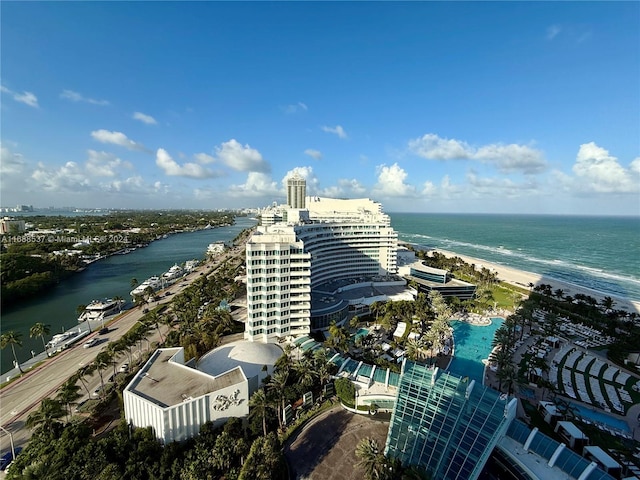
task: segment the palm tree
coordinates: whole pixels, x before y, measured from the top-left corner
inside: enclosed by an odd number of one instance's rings
[[[138,280],[136,278],[132,278],[130,282],[131,288],[134,289],[138,284]]]
[[[422,349],[422,342],[414,338],[409,338],[406,343],[405,346],[407,356],[410,360],[415,361],[421,358],[423,354]]]
[[[277,371],[272,375],[268,385],[278,401],[277,414],[279,425],[281,429],[283,425],[282,413],[284,410],[285,394],[285,388],[287,384],[288,376],[288,372],[284,371]]]
[[[610,310],[612,309],[615,303],[615,301],[610,296],[606,296],[602,299],[601,304],[605,309]]]
[[[348,350],[348,337],[347,333],[344,328],[337,325],[335,321],[332,321],[328,329],[330,336],[334,339],[330,342],[339,350],[345,352]]]
[[[70,404],[82,396],[77,391],[81,388],[74,382],[70,380],[62,385],[55,398],[66,405],[68,418],[72,415]]]
[[[18,332],[14,331],[9,331],[0,335],[0,349],[3,349],[10,345],[11,347],[14,359],[14,364],[18,369],[20,373],[24,373],[23,372],[17,358],[15,350],[16,345],[20,347],[22,346],[21,338],[22,334]]]
[[[263,388],[257,390],[249,400],[249,404],[252,408],[250,413],[250,417],[258,416],[262,416],[263,432],[264,436],[267,437],[266,416],[268,410],[271,406]]]
[[[297,361],[293,364],[293,368],[297,375],[298,382],[305,387],[310,387],[313,383],[317,375],[312,361],[307,355],[303,355],[301,359]]]
[[[45,335],[49,335],[50,331],[50,326],[40,322],[38,322],[31,327],[29,331],[30,338],[39,337],[43,340],[42,341],[46,353],[48,354],[46,344],[44,338]]]
[[[359,460],[357,466],[364,470],[364,476],[366,480],[390,480],[398,477],[400,468],[399,462],[393,460],[386,457],[380,450],[378,446],[378,442],[374,439],[365,436],[357,445],[355,453]]]
[[[101,385],[101,396],[103,396],[105,392],[104,385],[103,370],[105,370],[108,366],[112,364],[112,356],[106,351],[101,351],[96,357],[94,362],[99,374]]]
[[[25,425],[29,428],[33,428],[40,426],[46,431],[50,432],[52,430],[58,419],[63,417],[66,413],[60,401],[54,399],[45,398],[42,401],[39,409],[31,413],[27,418]]]
[[[92,395],[91,394],[88,388],[87,382],[85,381],[85,377],[86,377],[90,376],[93,370],[91,366],[87,365],[86,365],[82,367],[81,367],[75,375],[75,379],[76,377],[81,383],[87,393],[88,396]]]
[[[124,298],[121,296],[114,296],[112,299],[117,302],[119,312],[122,311],[122,306],[124,302]]]

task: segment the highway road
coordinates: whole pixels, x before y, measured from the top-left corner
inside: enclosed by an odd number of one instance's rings
[[[116,341],[138,322],[144,314],[141,308],[133,308],[121,314],[109,323],[109,334],[99,335],[96,331],[74,346],[44,361],[30,370],[21,377],[0,390],[0,424],[4,430],[0,431],[0,452],[10,450],[10,437],[5,431],[10,432],[15,446],[24,445],[30,438],[32,432],[23,425],[30,413],[37,409],[44,398],[55,395],[56,390],[81,367],[94,361],[98,353],[111,341]],[[153,302],[153,306],[171,303],[172,297],[163,296],[164,291],[171,291],[175,296],[206,271],[209,276],[222,263],[229,258],[244,254],[244,247],[235,247],[216,259],[205,262],[188,275],[163,291],[158,292],[162,299],[158,302]],[[100,340],[98,344],[90,348],[82,348],[83,341],[95,337]],[[148,336],[149,343],[159,339],[157,330],[153,329]],[[97,375],[89,383],[90,393],[100,383]],[[79,393],[87,395],[83,388]],[[124,354],[122,362],[126,362]],[[111,375],[105,372],[106,377]]]

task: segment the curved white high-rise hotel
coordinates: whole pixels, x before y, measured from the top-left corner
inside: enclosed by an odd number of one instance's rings
[[[334,301],[329,292],[347,290],[352,286],[363,284],[371,285],[373,278],[383,282],[396,272],[397,236],[380,204],[368,199],[356,199],[342,200],[318,197],[305,197],[306,209],[286,209],[283,213],[283,221],[257,228],[246,246],[247,280],[247,321],[244,338],[255,341],[273,342],[290,335],[308,334],[311,330],[326,328],[331,320],[344,320],[350,303],[345,300]]]

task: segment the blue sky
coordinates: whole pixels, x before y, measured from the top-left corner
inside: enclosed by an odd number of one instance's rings
[[[1,2],[1,31],[2,205],[150,208],[191,208],[260,207],[285,199],[283,180],[295,170],[307,179],[309,194],[339,197],[368,197],[382,202],[386,211],[603,214],[640,215],[640,4],[636,2],[411,2],[407,3],[325,2],[196,3],[145,2]]]

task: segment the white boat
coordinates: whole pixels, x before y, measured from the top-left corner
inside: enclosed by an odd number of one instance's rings
[[[168,271],[162,274],[162,278],[167,282],[174,280],[183,276],[185,272],[184,268],[176,264],[173,265]]]
[[[104,299],[100,300],[94,300],[88,305],[85,308],[78,318],[78,322],[83,322],[89,320],[101,320],[108,316],[113,315],[119,312],[123,303],[123,300]]]
[[[77,334],[73,332],[66,332],[64,333],[54,335],[50,341],[46,345],[46,349],[55,349],[69,339]]]
[[[145,294],[146,288],[151,288],[155,292],[163,287],[163,279],[157,276],[152,276],[139,285],[130,292],[131,296],[141,295]]]

